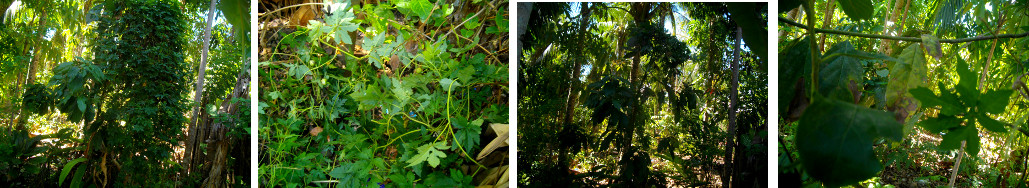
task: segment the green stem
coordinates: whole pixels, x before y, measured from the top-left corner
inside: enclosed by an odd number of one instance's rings
[[[816,32],[814,20],[813,0],[805,1],[804,7],[806,12],[808,33],[809,45],[810,46],[811,62],[812,69],[811,70],[810,87],[809,96],[813,103],[814,96],[817,92],[818,80],[818,66],[820,62],[820,58],[817,55],[821,53],[819,49],[815,42],[816,38],[815,36]]]
[[[855,36],[859,37],[892,40],[912,42],[922,42],[921,37],[908,37],[892,36],[872,34],[825,29],[813,28],[793,21],[783,17],[779,17],[779,21],[787,25],[804,28],[810,31],[814,30],[817,33],[837,34],[842,35]],[[995,39],[1012,38],[1021,38],[1029,36],[1029,31],[1024,33],[981,36],[967,38],[953,39],[942,39],[938,41],[941,43],[961,43]]]

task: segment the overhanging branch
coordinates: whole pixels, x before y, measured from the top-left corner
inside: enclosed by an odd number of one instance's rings
[[[881,35],[852,32],[844,31],[815,28],[815,33],[823,33],[845,35],[861,37],[903,41],[914,42],[920,42],[923,40],[919,37],[905,37]],[[1013,38],[1020,38],[1029,36],[1029,32],[1018,34],[1009,34],[984,36],[956,39],[942,39],[938,41],[941,43],[960,43],[994,39]],[[807,26],[793,21],[783,17],[779,17],[779,21],[796,27],[807,29]]]

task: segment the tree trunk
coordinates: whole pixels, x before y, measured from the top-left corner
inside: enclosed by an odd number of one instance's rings
[[[518,30],[517,37],[517,46],[518,54],[517,52],[518,57],[521,57],[522,51],[522,37],[527,29],[528,20],[531,18],[531,14],[533,9],[533,2],[517,2],[518,8],[518,19],[517,26]]]
[[[823,19],[823,24],[822,28],[830,28],[830,26],[833,20],[836,4],[834,0],[829,0],[825,6],[825,15]],[[827,37],[823,32],[821,39],[820,40],[819,47],[821,51],[822,52],[826,51],[824,49],[825,41]]]
[[[207,138],[213,142],[213,147],[209,147],[207,152],[213,155],[208,156],[211,165],[202,187],[226,187],[225,180],[229,178],[225,173],[228,169],[227,167],[229,153],[232,146],[236,146],[240,141],[233,137],[226,135],[232,127],[226,127],[220,122],[212,125],[211,132]],[[249,75],[249,60],[238,75],[236,84],[232,92],[222,101],[220,113],[233,114],[237,113],[240,105],[250,105],[231,102],[233,99],[241,97],[248,98],[250,78]],[[237,167],[242,166],[249,168],[249,162],[248,153],[244,152],[243,154],[248,156],[236,156],[238,161],[245,161],[242,163],[238,162],[233,166]],[[244,181],[249,182],[249,175],[244,175]],[[229,120],[229,123],[234,123],[241,120]],[[249,174],[248,169],[240,173]],[[209,117],[203,119],[210,120]],[[244,119],[250,117],[240,117]]]
[[[742,28],[737,25],[735,40],[733,47],[733,58],[730,63],[730,68],[732,72],[730,87],[730,98],[727,129],[728,133],[725,143],[726,143],[726,148],[725,157],[722,159],[725,165],[722,177],[722,181],[723,187],[731,187],[732,176],[735,176],[733,169],[733,152],[736,146],[735,142],[736,130],[736,111],[738,100],[737,92],[739,83],[738,78],[739,71],[737,65],[738,67],[740,56],[740,47],[742,35]]]
[[[34,84],[38,65],[42,55],[41,48],[44,44],[41,42],[37,42],[37,46],[33,48],[32,57],[27,74],[25,78],[25,83],[21,84],[26,86],[30,84]],[[45,28],[47,20],[47,14],[46,10],[39,10],[42,12],[42,16],[39,18],[38,25],[40,28],[38,32],[39,34],[38,41],[42,41],[45,36],[46,32]],[[26,122],[29,115],[21,108],[19,108],[19,115],[16,128],[22,130],[26,129]]]
[[[193,166],[191,162],[193,158],[199,140],[195,135],[200,127],[197,126],[197,121],[202,118],[199,117],[201,110],[201,101],[205,79],[205,72],[210,44],[211,30],[215,16],[215,12],[217,3],[217,0],[211,0],[209,11],[207,15],[207,25],[204,30],[203,45],[201,53],[201,64],[198,68],[198,75],[194,95],[194,101],[196,102],[191,119],[191,123],[188,130],[189,132],[187,135],[189,143],[186,144],[186,148],[184,160],[184,164],[188,164],[183,170],[185,171],[184,175],[188,175],[192,170]]]
[[[566,103],[562,125],[570,125],[574,112],[574,107],[577,106],[577,99],[579,95],[579,78],[581,75],[582,62],[585,61],[584,56],[580,56],[573,60],[572,72]],[[587,3],[583,2],[581,5],[581,11],[579,24],[579,35],[581,39],[586,37],[586,33],[588,33],[588,28],[587,24],[591,13]],[[580,49],[585,49],[583,42],[579,41]]]
[[[888,35],[893,36],[890,32],[896,33],[897,36],[902,34],[897,28],[903,29],[903,25],[898,26],[896,21],[902,13],[899,11],[904,11],[903,15],[906,15],[906,0],[896,0],[893,7],[890,12],[890,21],[884,24],[892,23],[894,25],[885,25],[886,30],[884,31],[884,35]],[[897,42],[893,40],[882,40],[880,46],[880,52],[885,54],[890,55],[892,47],[892,45]]]

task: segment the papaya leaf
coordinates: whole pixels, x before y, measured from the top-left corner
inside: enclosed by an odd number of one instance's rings
[[[800,158],[804,163],[804,167],[811,176],[824,183],[828,187],[834,187],[851,184],[873,177],[882,169],[882,164],[875,157],[873,151],[874,141],[880,137],[898,141],[902,138],[902,125],[894,120],[892,113],[876,110],[837,100],[816,97],[815,101],[805,112],[799,121],[796,138],[796,144]]]
[[[919,125],[929,131],[934,133],[938,133],[944,130],[947,130],[953,127],[960,126],[961,120],[953,116],[941,115],[937,118],[930,118],[919,122]]]
[[[994,132],[998,132],[1002,133],[1007,132],[1007,129],[1004,127],[1003,123],[997,120],[991,118],[985,114],[979,114],[977,120],[981,126],[982,126],[988,130]]]
[[[992,90],[985,93],[980,99],[979,107],[979,111],[987,113],[991,113],[995,114],[1004,112],[1005,108],[1009,102],[1010,98],[1013,93],[1013,90]]]
[[[955,89],[960,96],[962,101],[966,101],[966,106],[968,103],[967,102],[976,101],[978,97],[979,93],[977,89],[978,78],[978,74],[976,74],[969,69],[969,67],[965,61],[960,58],[959,59],[956,66],[957,72],[960,78],[958,84]]]

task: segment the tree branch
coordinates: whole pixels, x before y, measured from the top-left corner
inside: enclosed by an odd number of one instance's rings
[[[903,41],[914,42],[920,42],[923,40],[919,37],[904,37],[881,35],[853,32],[834,30],[815,28],[815,33],[823,33],[844,35],[861,37]],[[982,36],[957,39],[942,39],[938,41],[941,43],[958,43],[971,42],[983,40],[1010,38],[1020,38],[1029,36],[1029,32],[1018,34],[1008,34],[998,35]],[[807,29],[808,26],[798,23],[783,17],[779,17],[779,21],[797,27]]]

